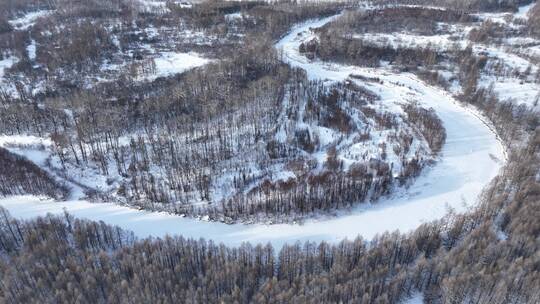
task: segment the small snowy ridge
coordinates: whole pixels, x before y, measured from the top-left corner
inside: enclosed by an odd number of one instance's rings
[[[148,51],[153,55],[147,59],[152,62],[153,67],[151,71],[147,71],[138,75],[134,80],[141,81],[147,80],[152,81],[160,77],[166,77],[183,73],[187,71],[207,64],[213,61],[211,59],[205,58],[194,52],[184,53],[174,52],[170,51],[166,52],[158,52],[148,45],[143,45],[144,49]],[[113,63],[107,62],[102,64],[101,69],[102,71],[119,72],[125,71],[128,67],[127,62],[119,63]],[[108,81],[111,79],[99,77],[97,82],[103,82]],[[88,87],[93,86],[90,83]]]
[[[438,35],[426,36],[403,33],[393,33],[389,34],[381,33],[367,33],[360,35],[353,35],[353,38],[358,39],[366,40],[379,45],[389,45],[394,48],[403,47],[415,48],[420,46],[422,47],[426,47],[430,46],[431,49],[441,49],[449,47],[457,43],[454,41],[450,40],[451,35]]]
[[[228,225],[223,223],[202,221],[164,213],[143,211],[108,203],[96,204],[85,201],[57,202],[32,196],[21,196],[0,199],[0,205],[5,207],[15,218],[31,218],[48,213],[62,213],[64,209],[78,217],[105,222],[133,231],[139,237],[174,235],[180,234],[189,238],[206,238],[234,246],[247,242],[258,243],[271,243],[278,248],[285,244],[300,241],[326,241],[334,243],[346,239],[353,240],[359,235],[368,240],[384,232],[397,230],[404,232],[412,231],[423,223],[439,219],[447,215],[449,210],[460,213],[465,212],[477,203],[482,190],[498,173],[506,158],[504,149],[490,125],[474,110],[460,105],[445,91],[427,85],[412,74],[396,74],[384,69],[368,69],[309,60],[298,53],[298,47],[305,37],[309,37],[310,28],[322,26],[338,16],[306,23],[295,28],[276,45],[283,50],[285,59],[292,65],[306,69],[310,79],[326,79],[331,82],[346,80],[351,74],[380,78],[385,84],[377,88],[384,99],[393,96],[409,96],[416,91],[421,105],[433,108],[442,121],[447,132],[447,142],[443,148],[440,161],[416,180],[410,188],[392,197],[371,205],[360,205],[338,218],[307,220],[303,225],[289,224],[270,225],[260,224],[249,225],[239,224]]]
[[[29,28],[34,25],[37,20],[42,17],[52,14],[55,11],[51,10],[39,10],[41,11],[37,11],[25,14],[25,15],[19,18],[12,20],[9,21],[10,25],[14,27],[17,30],[25,30]]]
[[[529,48],[528,49],[531,54],[532,55],[537,57],[540,58],[540,45],[536,45],[538,46],[534,46]]]
[[[506,38],[505,40],[505,44],[513,46],[519,46],[536,45],[540,45],[540,40],[535,39],[531,37],[512,37],[510,38]]]
[[[481,54],[485,54],[491,58],[495,58],[500,60],[509,67],[517,69],[521,72],[524,72],[527,68],[531,67],[533,73],[536,72],[536,67],[529,61],[521,57],[511,53],[505,51],[499,48],[479,45],[475,45],[473,49],[477,53]]]

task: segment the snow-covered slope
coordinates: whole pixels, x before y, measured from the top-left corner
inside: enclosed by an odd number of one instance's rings
[[[112,204],[94,204],[84,201],[55,202],[29,196],[0,199],[0,205],[6,207],[15,217],[28,218],[49,212],[60,213],[65,209],[76,216],[96,220],[101,220],[133,231],[139,236],[162,236],[168,234],[180,234],[187,237],[212,239],[230,245],[238,245],[245,241],[256,242],[270,242],[278,247],[287,242],[324,240],[334,242],[347,238],[352,239],[359,235],[368,239],[383,232],[397,230],[404,232],[414,229],[423,223],[441,218],[451,209],[460,212],[475,204],[481,191],[497,174],[505,159],[504,150],[496,135],[482,117],[473,110],[461,106],[446,92],[429,86],[411,74],[396,74],[384,69],[369,69],[310,61],[298,53],[298,45],[311,34],[309,28],[321,26],[336,17],[332,17],[316,21],[309,22],[295,28],[277,44],[290,64],[306,69],[311,79],[327,79],[331,82],[345,80],[352,74],[378,77],[384,81],[380,84],[372,84],[372,89],[382,95],[382,102],[406,101],[410,99],[418,100],[422,105],[434,108],[447,130],[447,143],[443,149],[441,159],[436,166],[423,174],[409,189],[373,206],[361,206],[340,217],[310,220],[301,225],[290,224],[270,225],[259,224],[253,225],[236,224],[232,225],[184,218],[163,213],[154,213],[136,210]]]

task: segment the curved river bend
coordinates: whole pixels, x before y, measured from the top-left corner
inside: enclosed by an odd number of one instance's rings
[[[293,28],[290,33],[277,43],[276,48],[283,50],[283,58],[293,66],[304,68],[310,79],[322,79],[330,82],[346,80],[351,73],[381,78],[384,83],[371,88],[382,96],[382,102],[391,104],[399,100],[403,101],[412,96],[424,106],[432,107],[443,122],[447,132],[447,140],[439,160],[435,166],[426,170],[409,189],[396,193],[394,197],[382,200],[375,205],[362,205],[335,218],[307,220],[303,225],[287,224],[272,225],[256,224],[251,225],[239,224],[229,225],[221,223],[201,221],[168,214],[141,211],[109,203],[92,203],[84,201],[55,202],[31,196],[23,196],[0,199],[0,203],[16,218],[30,218],[48,213],[61,213],[64,209],[78,217],[101,221],[134,231],[138,237],[173,235],[181,235],[185,237],[210,239],[234,246],[244,242],[261,243],[269,242],[277,247],[298,241],[320,241],[337,242],[346,238],[353,239],[359,235],[367,239],[387,231],[399,230],[403,232],[411,231],[423,223],[442,218],[451,209],[457,212],[464,212],[476,203],[481,191],[498,173],[505,160],[504,148],[488,124],[474,110],[461,106],[445,91],[429,86],[410,74],[396,74],[384,69],[370,69],[311,61],[298,53],[298,45],[312,36],[310,29],[322,26],[337,16],[309,22]]]

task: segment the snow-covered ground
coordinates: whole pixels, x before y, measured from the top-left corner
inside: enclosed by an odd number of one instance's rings
[[[202,57],[195,53],[186,53],[164,52],[158,57],[154,59],[155,64],[156,68],[156,73],[150,76],[149,79],[152,80],[159,77],[165,77],[181,73],[196,67],[202,66],[210,62],[210,60]]]
[[[295,28],[276,45],[283,50],[285,59],[293,65],[306,69],[311,79],[326,79],[330,82],[345,80],[353,73],[382,79],[383,83],[372,88],[382,95],[383,101],[398,97],[416,99],[424,106],[434,108],[447,130],[447,141],[440,160],[435,167],[423,173],[409,189],[374,205],[360,206],[340,217],[328,219],[311,219],[301,225],[291,224],[268,225],[260,224],[249,225],[239,224],[229,225],[222,223],[201,221],[163,213],[154,213],[111,204],[95,204],[84,201],[55,202],[30,196],[13,197],[1,199],[0,204],[5,207],[17,218],[29,218],[48,213],[60,213],[65,209],[76,216],[101,221],[134,231],[139,236],[163,236],[167,234],[180,234],[186,237],[211,239],[230,245],[238,245],[244,242],[263,243],[270,242],[279,248],[282,244],[300,241],[322,241],[336,242],[345,239],[354,239],[359,235],[367,239],[388,231],[399,230],[403,232],[411,231],[423,223],[442,218],[451,209],[457,212],[464,212],[474,206],[481,191],[498,173],[506,158],[503,146],[487,122],[476,112],[459,104],[446,92],[427,85],[411,74],[396,74],[384,69],[371,69],[310,61],[297,52],[299,44],[311,35],[309,28],[322,26],[336,17],[332,17],[306,23]]]

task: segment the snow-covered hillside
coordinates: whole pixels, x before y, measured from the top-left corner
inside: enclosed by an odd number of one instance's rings
[[[538,64],[540,57],[537,49],[540,44],[540,40],[530,35],[524,30],[524,22],[535,3],[520,7],[517,13],[481,13],[470,15],[477,17],[477,21],[460,23],[438,22],[435,35],[425,35],[417,32],[405,30],[397,32],[372,32],[352,34],[351,37],[364,43],[392,49],[430,49],[442,54],[471,48],[475,56],[487,58],[487,62],[481,71],[478,86],[490,91],[501,101],[522,105],[534,111],[540,111],[540,84],[540,71]],[[462,89],[455,79],[456,73],[455,64],[447,63],[436,67],[442,76],[446,75],[452,86],[452,93],[457,94],[463,93]],[[493,31],[507,38],[502,39],[495,37],[482,41],[480,37],[484,31]],[[372,9],[382,9],[380,6]]]
[[[311,32],[308,28],[321,26],[336,17],[307,23],[295,28],[277,44],[278,49],[283,49],[285,58],[289,63],[306,69],[310,78],[315,79],[323,78],[333,82],[348,79],[355,81],[350,75],[381,78],[382,82],[365,84],[372,90],[382,95],[381,102],[387,105],[414,99],[423,105],[434,109],[443,122],[447,132],[447,142],[443,148],[439,162],[417,179],[411,187],[376,205],[358,207],[338,218],[306,220],[302,225],[292,224],[267,225],[261,224],[246,225],[242,224],[230,225],[180,217],[173,215],[136,210],[112,204],[95,204],[83,201],[54,202],[33,197],[3,198],[0,204],[5,207],[15,216],[28,218],[48,212],[59,213],[65,209],[77,216],[111,223],[133,231],[140,236],[162,236],[166,234],[181,234],[187,237],[212,239],[232,245],[237,245],[245,241],[256,242],[270,242],[278,246],[288,242],[308,240],[316,241],[323,240],[334,242],[347,238],[352,239],[359,235],[369,239],[378,234],[394,230],[409,231],[426,222],[441,218],[450,210],[464,212],[475,204],[482,190],[496,175],[505,161],[504,149],[487,121],[475,111],[457,103],[449,94],[426,84],[410,74],[396,74],[387,69],[368,69],[308,60],[298,53],[298,46]]]
[[[47,131],[23,130],[34,124],[17,127],[7,123],[3,132],[21,134],[36,132],[47,144],[37,149],[10,143],[12,153],[41,155],[39,165],[46,171],[66,180],[76,188],[76,198],[87,193],[89,199],[103,198],[145,209],[194,216],[208,216],[213,220],[230,222],[239,220],[269,222],[297,220],[321,211],[327,214],[359,204],[373,202],[409,185],[420,173],[438,160],[445,133],[440,120],[429,106],[416,103],[418,97],[387,93],[385,85],[357,80],[327,82],[325,78],[283,66],[270,42],[255,52],[249,47],[226,58],[207,59],[239,42],[254,20],[252,15],[238,16],[239,12],[224,14],[222,22],[228,26],[225,32],[220,26],[209,34],[186,18],[180,23],[174,22],[174,9],[166,12],[147,12],[153,21],[143,26],[114,17],[100,19],[100,24],[74,23],[69,34],[64,34],[64,26],[43,22],[32,33],[19,63],[10,57],[4,61],[7,72],[2,93],[6,103],[15,100],[26,106],[35,101],[34,114],[56,125]],[[52,56],[57,44],[66,44],[70,51],[60,56]],[[21,111],[13,106],[6,112],[10,118],[20,115]],[[73,43],[78,39],[89,46],[78,50]],[[190,10],[180,5],[180,14],[187,14]],[[280,208],[286,204],[286,218]],[[166,3],[161,1],[158,6],[166,9]],[[193,49],[208,53],[203,55]]]

